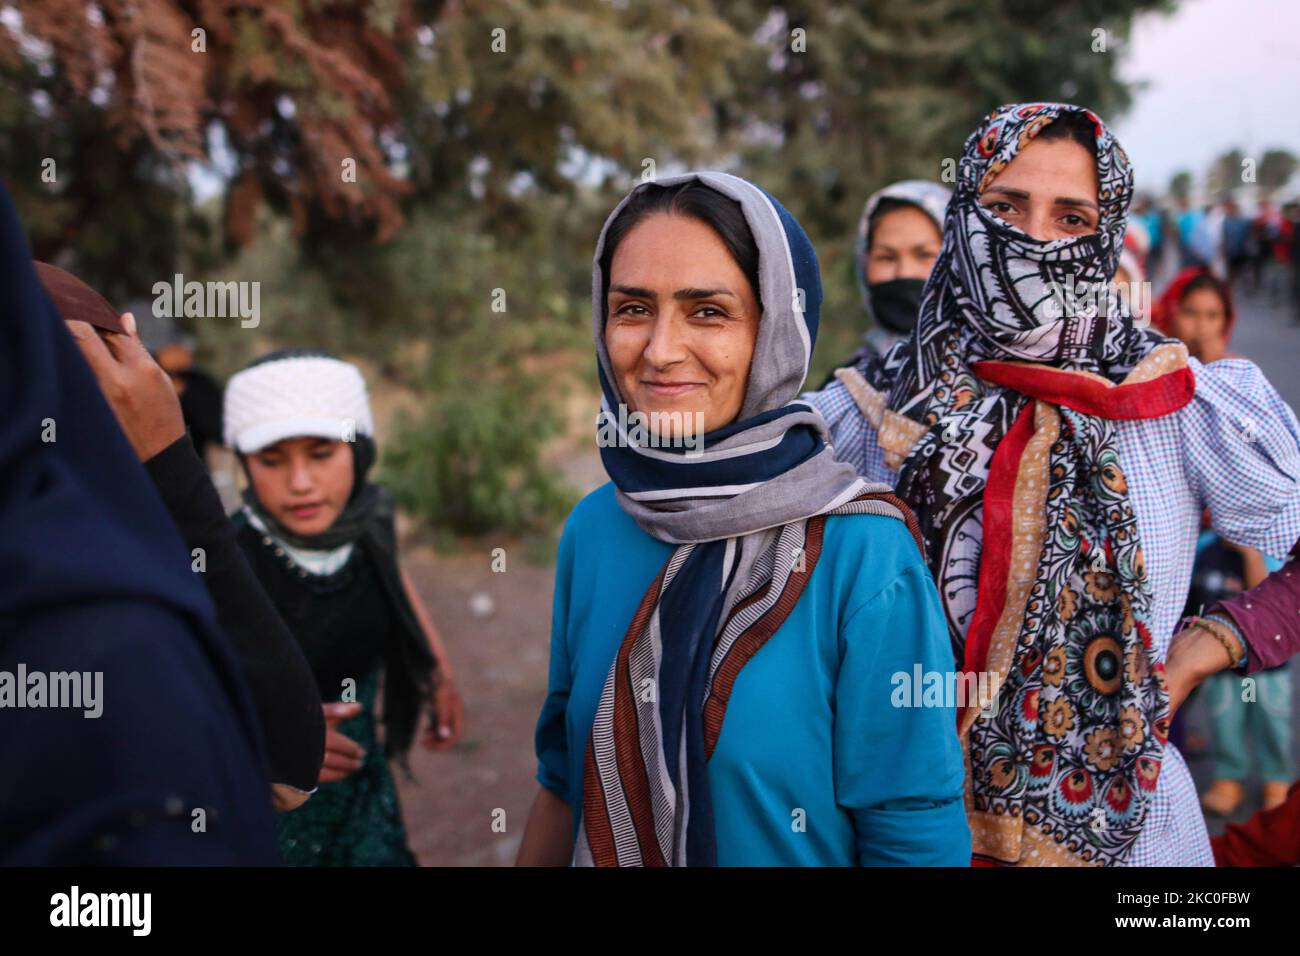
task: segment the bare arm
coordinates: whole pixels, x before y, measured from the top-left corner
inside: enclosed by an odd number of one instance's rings
[[[1183,704],[1192,690],[1210,676],[1234,665],[1243,652],[1234,635],[1210,621],[1206,624],[1218,632],[1218,637],[1204,627],[1185,627],[1174,635],[1166,659],[1166,677],[1170,694],[1169,711],[1171,717]]]
[[[1294,558],[1280,569],[1260,578],[1267,570],[1258,551],[1242,555],[1247,561],[1245,575],[1249,590],[1214,605],[1206,614],[1204,622],[1209,628],[1186,628],[1175,634],[1167,657],[1166,675],[1169,682],[1172,714],[1194,687],[1210,675],[1236,665],[1248,648],[1248,662],[1242,673],[1248,674],[1284,663],[1300,651],[1300,616],[1295,613],[1300,604],[1300,575],[1296,575]],[[1247,645],[1244,649],[1238,633]],[[1292,555],[1300,548],[1298,541]]]
[[[567,802],[545,787],[540,787],[531,808],[515,866],[569,866],[572,856],[572,812]]]
[[[423,735],[423,745],[428,749],[438,751],[450,749],[459,741],[463,731],[463,703],[454,682],[448,656],[441,638],[417,590],[404,568],[399,568],[404,591],[425,635],[437,665],[433,675],[434,689],[434,709],[438,718],[438,726],[427,728]]]

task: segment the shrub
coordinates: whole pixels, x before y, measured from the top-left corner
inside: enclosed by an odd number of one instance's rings
[[[419,413],[400,416],[384,457],[385,481],[400,505],[436,527],[460,534],[481,534],[491,531],[518,533],[548,530],[560,522],[577,499],[556,470],[542,462],[541,452],[546,440],[559,432],[560,420],[553,403],[538,400],[543,393],[540,377],[523,373],[516,362],[494,357],[490,362],[468,358],[462,347],[431,360]]]

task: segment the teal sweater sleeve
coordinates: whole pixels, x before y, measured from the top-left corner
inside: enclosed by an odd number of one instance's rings
[[[563,532],[557,555],[555,585],[553,602],[548,690],[535,730],[535,751],[538,758],[537,780],[541,785],[572,804],[569,783],[570,769],[566,719],[571,680],[568,640],[568,618],[574,568],[574,533],[570,521]]]
[[[834,765],[836,801],[853,815],[858,860],[861,865],[966,866],[970,863],[971,839],[963,803],[964,769],[954,706],[895,706],[901,696],[893,693],[897,674],[912,679],[918,665],[922,673],[950,674],[954,668],[951,646],[935,587],[918,553],[886,587],[851,613],[841,628],[842,655],[836,690]]]

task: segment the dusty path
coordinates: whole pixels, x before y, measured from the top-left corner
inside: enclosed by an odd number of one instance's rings
[[[506,572],[491,571],[491,544],[479,551],[437,556],[428,547],[408,551],[404,560],[444,639],[466,707],[466,733],[456,749],[435,755],[416,746],[410,763],[417,782],[398,782],[412,846],[422,865],[506,866],[513,862],[536,785],[532,731],[546,689],[553,569],[526,564],[519,549],[506,545]],[[492,601],[491,613],[482,615],[485,594]]]
[[[444,639],[466,707],[466,732],[460,746],[449,752],[434,755],[416,746],[410,764],[418,782],[398,781],[412,847],[422,865],[512,865],[536,788],[532,730],[546,692],[554,570],[552,560],[541,566],[527,562],[523,544],[486,539],[450,556],[427,547],[405,548],[404,561]],[[568,482],[583,494],[607,480],[594,450],[586,449],[559,462]],[[505,548],[506,570],[502,574],[492,571],[492,550]]]

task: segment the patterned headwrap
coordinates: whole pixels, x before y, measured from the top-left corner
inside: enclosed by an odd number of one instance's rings
[[[750,182],[724,173],[700,172],[658,180],[665,188],[695,180],[739,204],[759,252],[759,297],[763,309],[742,408],[736,421],[704,435],[698,455],[676,448],[652,448],[620,429],[617,442],[602,442],[601,454],[621,507],[652,537],[678,545],[645,594],[619,648],[601,694],[585,758],[582,819],[574,859],[578,865],[713,865],[717,859],[707,766],[722,727],[731,690],[742,668],[778,629],[797,602],[818,561],[827,514],[878,514],[904,519],[917,535],[914,518],[886,486],[868,484],[830,451],[823,418],[799,398],[817,329],[822,290],[816,256],[804,230],[776,200]],[[611,213],[597,245],[593,275],[593,330],[602,387],[602,434],[619,420],[620,396],[604,339],[607,310],[601,259],[606,233],[634,192]]]
[[[1168,415],[1189,402],[1195,389],[1184,346],[1135,325],[1121,302],[1104,294],[1120,257],[1133,180],[1127,156],[1098,117],[1078,106],[1023,103],[995,109],[967,141],[945,222],[943,244],[924,296],[917,330],[883,357],[837,373],[877,431],[889,465],[901,469],[896,491],[917,511],[959,660],[967,671],[993,672],[1001,684],[996,708],[963,713],[960,725],[968,752],[968,808],[977,860],[1012,864],[1121,864],[1140,833],[1157,781],[1169,722],[1162,663],[1155,661],[1148,623],[1152,601],[1137,526],[1115,440],[1115,421]],[[979,195],[1044,126],[1069,113],[1084,113],[1094,127],[1100,221],[1096,234],[1038,241],[980,206]]]

